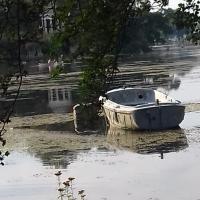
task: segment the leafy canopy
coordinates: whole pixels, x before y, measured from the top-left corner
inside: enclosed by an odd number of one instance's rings
[[[61,28],[60,28],[53,38],[63,44],[67,44],[69,46],[69,50],[72,59],[80,58],[85,66],[82,76],[82,80],[80,84],[83,99],[81,100],[84,102],[95,102],[98,98],[98,96],[104,93],[111,84],[115,74],[118,70],[117,66],[119,55],[123,48],[125,37],[126,39],[127,28],[131,21],[133,23],[137,23],[139,18],[149,13],[155,6],[160,7],[167,5],[168,1],[166,0],[154,0],[152,4],[150,0],[75,0],[63,0],[62,5],[58,5],[56,11],[56,16]],[[55,44],[55,48],[60,46]],[[137,30],[133,31],[137,33]]]
[[[185,28],[190,31],[189,32],[188,39],[192,41],[193,43],[198,44],[200,40],[200,1],[198,0],[197,1],[191,0],[184,0],[184,2],[180,4],[179,3],[179,8],[177,9],[176,16],[176,24],[178,28],[183,29],[181,28]]]

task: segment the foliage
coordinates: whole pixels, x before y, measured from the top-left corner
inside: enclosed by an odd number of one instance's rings
[[[40,14],[45,11],[45,7],[49,1],[38,1],[28,0],[30,1],[22,0],[5,0],[0,2],[0,46],[1,50],[0,54],[0,58],[4,60],[9,61],[9,65],[17,67],[18,65],[18,44],[20,41],[21,50],[20,48],[21,54],[25,44],[29,42],[34,42],[39,40],[42,36],[41,29],[38,28],[41,20]],[[20,34],[20,39],[19,37]]]
[[[146,13],[142,16],[132,20],[130,19],[127,27],[126,34],[124,42],[124,47],[122,51],[126,53],[132,53],[145,52],[150,50],[148,46],[156,44],[161,44],[165,43],[169,36],[173,35],[175,31],[174,20],[173,22],[174,15],[174,11],[171,9],[162,9],[161,11],[153,12],[148,12]]]
[[[63,72],[63,68],[60,66],[56,66],[58,67],[53,68],[50,73],[51,78],[54,79],[58,78],[61,72],[62,73]]]
[[[198,44],[198,43],[200,39],[200,1],[185,0],[185,3],[183,3],[179,4],[179,8],[177,9],[176,16],[176,24],[179,29],[185,28],[189,30],[188,35],[188,39],[192,41],[193,43]]]
[[[9,156],[10,153],[7,151],[4,153],[3,154],[0,150],[0,165],[4,166],[4,162],[2,161],[6,158],[5,157]],[[5,141],[5,140],[4,139],[4,141]],[[4,143],[3,142],[3,144],[4,144]]]
[[[15,77],[18,79],[19,83],[14,100],[9,107],[5,107],[0,116],[0,122],[2,126],[0,130],[0,140],[4,146],[6,141],[2,138],[5,132],[5,124],[9,122],[9,118],[12,112],[21,87],[23,75],[27,73],[23,70],[22,60],[23,62],[22,53],[23,49],[27,42],[36,42],[42,38],[42,29],[38,28],[40,24],[42,16],[52,10],[54,15],[56,30],[52,40],[44,50],[52,57],[56,59],[62,53],[69,54],[70,59],[81,59],[84,67],[80,84],[82,102],[88,103],[89,102],[96,103],[99,96],[103,94],[112,86],[112,82],[118,70],[118,64],[119,54],[127,49],[135,51],[145,50],[148,46],[142,44],[152,44],[155,42],[163,42],[167,35],[171,34],[173,30],[172,22],[173,14],[170,10],[162,12],[150,13],[156,7],[162,8],[167,5],[168,0],[156,0],[152,1],[148,0],[81,0],[36,0],[0,0],[0,63],[7,63],[12,68],[12,72],[7,71],[1,74],[0,81],[0,86],[1,98],[6,96],[11,80]],[[199,17],[200,1],[185,0],[185,4],[180,4],[176,14],[177,27],[185,27],[190,29],[190,39],[197,43],[199,41],[200,33]],[[52,73],[52,77],[56,77],[60,71],[59,67]]]
[[[6,131],[5,127],[10,121],[10,117],[12,113],[18,97],[22,83],[22,77],[28,73],[23,69],[22,60],[22,53],[25,43],[35,41],[41,36],[41,32],[38,28],[41,17],[40,15],[44,10],[45,6],[51,1],[38,1],[28,0],[30,1],[22,0],[2,0],[0,3],[0,61],[1,67],[5,65],[3,73],[1,70],[0,83],[0,97],[1,103],[0,126],[1,124],[0,133],[0,141],[3,147],[7,142],[3,137]],[[6,98],[9,94],[8,89],[15,77],[18,84],[17,90],[13,92],[14,100],[9,102],[10,103],[4,102],[2,104],[3,98],[6,102]],[[10,153],[6,152],[4,154],[1,150],[0,157],[0,161],[3,165],[3,159]]]
[[[58,41],[63,44],[67,43],[72,58],[81,58],[85,66],[82,76],[82,80],[80,84],[80,88],[82,93],[82,102],[96,102],[98,97],[108,89],[118,69],[118,62],[119,54],[122,50],[124,45],[124,40],[126,38],[127,27],[130,22],[135,25],[138,21],[138,18],[148,14],[152,8],[156,5],[160,7],[167,4],[168,0],[156,0],[152,3],[148,0],[138,1],[140,0],[118,0],[112,1],[90,0],[86,1],[82,0],[63,0],[62,6],[57,5],[56,14],[58,22],[62,25],[56,34]],[[139,23],[134,27],[133,32],[137,33],[136,28],[141,24]],[[142,32],[140,31],[137,37]],[[139,38],[135,37],[136,41]]]

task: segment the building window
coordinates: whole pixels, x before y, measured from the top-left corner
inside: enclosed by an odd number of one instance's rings
[[[46,19],[46,25],[47,33],[49,33],[51,28],[51,20],[50,19]]]
[[[58,89],[58,96],[60,101],[64,100],[63,99],[63,90],[62,89]]]
[[[57,100],[56,91],[55,89],[52,89],[52,93],[53,95],[52,94],[53,98],[52,100],[55,101]]]

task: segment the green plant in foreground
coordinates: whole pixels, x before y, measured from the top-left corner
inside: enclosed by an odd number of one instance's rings
[[[85,196],[87,196],[83,193],[86,191],[82,190],[78,191],[77,197],[75,197],[75,194],[73,186],[73,182],[75,178],[71,177],[69,177],[66,181],[62,182],[61,179],[62,172],[60,171],[59,171],[55,173],[55,177],[56,175],[58,179],[58,190],[59,194],[58,199],[65,200],[75,200],[79,199],[81,200],[85,200]]]

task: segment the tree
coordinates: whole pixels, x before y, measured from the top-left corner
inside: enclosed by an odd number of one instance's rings
[[[181,29],[186,28],[188,31],[188,37],[186,37],[194,43],[194,44],[198,44],[198,43],[200,39],[200,1],[186,0],[184,1],[186,2],[179,4],[179,8],[177,9],[176,16],[176,24],[179,29]]]
[[[0,105],[1,112],[0,115],[0,141],[3,147],[7,143],[3,136],[6,132],[5,125],[10,122],[10,117],[12,113],[18,97],[22,83],[22,79],[25,74],[26,76],[26,71],[24,71],[22,61],[22,53],[25,43],[33,41],[38,41],[38,38],[42,35],[38,27],[40,22],[42,13],[46,12],[46,7],[50,1],[16,0],[1,0],[0,3],[0,61],[1,69],[3,65],[4,71],[1,70],[0,81],[0,101],[3,97],[6,98],[10,94],[9,90],[9,86],[12,85],[12,81],[15,76],[18,81],[18,86],[14,94],[14,100],[9,103],[4,102],[4,103]],[[4,165],[3,164],[3,158],[10,153],[0,151],[0,164]]]
[[[82,102],[91,102],[96,103],[99,95],[104,94],[109,87],[111,82],[113,81],[114,76],[118,70],[118,62],[119,54],[123,48],[127,27],[130,21],[135,22],[142,16],[150,12],[151,9],[156,5],[161,7],[167,5],[168,1],[166,0],[156,0],[152,3],[148,0],[104,0],[106,1],[98,0],[90,0],[86,1],[82,0],[63,0],[62,6],[57,5],[56,12],[57,20],[62,27],[54,36],[54,40],[56,40],[60,43],[68,45],[71,52],[71,57],[74,58],[80,57],[85,67],[82,74],[82,80],[80,84],[80,90],[82,93]],[[61,46],[55,45],[56,48]]]
[[[0,58],[4,64],[9,61],[8,65],[13,66],[11,72],[7,72],[0,78],[1,84],[2,95],[6,95],[12,77],[16,75],[20,77],[20,83],[17,91],[15,100],[8,108],[4,108],[5,112],[2,113],[0,119],[2,126],[0,133],[0,139],[3,145],[6,143],[3,137],[5,130],[5,125],[8,121],[19,93],[24,72],[22,62],[22,53],[23,45],[27,42],[38,41],[42,34],[39,28],[42,15],[52,10],[54,17],[54,25],[55,33],[52,40],[52,44],[51,48],[54,47],[51,55],[56,57],[63,51],[70,53],[70,58],[75,59],[80,58],[82,62],[85,66],[82,75],[80,86],[82,94],[82,102],[88,102],[97,103],[98,96],[105,93],[109,88],[118,70],[118,63],[119,55],[122,51],[126,42],[123,41],[127,38],[127,33],[130,23],[134,27],[131,34],[135,35],[135,41],[139,34],[147,34],[151,29],[150,23],[156,27],[152,30],[157,30],[159,23],[161,26],[163,18],[159,13],[149,13],[153,8],[166,6],[169,0],[156,0],[152,1],[148,0],[43,0],[1,0],[0,3],[0,47],[2,51],[0,51]],[[177,14],[183,15],[184,22],[178,21],[177,24],[189,27],[195,41],[199,36],[199,2],[195,3],[191,0],[187,0],[185,5],[181,4]],[[155,37],[158,41],[162,41],[162,35],[169,30],[169,26],[162,26],[163,32],[157,31],[156,33],[148,35],[148,41],[152,43]],[[187,20],[191,20],[189,24]],[[157,18],[159,15],[159,21]],[[140,45],[138,48],[142,48]]]
[[[162,44],[166,43],[170,35],[173,35],[176,29],[173,23],[175,22],[173,21],[174,15],[174,11],[171,9],[163,9],[156,12],[149,12],[147,13],[142,16],[135,19],[130,19],[129,23],[127,27],[126,34],[124,42],[124,48],[121,50],[126,53],[136,53],[141,52],[139,51],[145,52],[150,50],[149,46],[152,45],[160,43]]]

